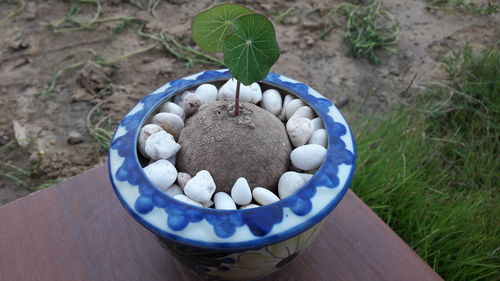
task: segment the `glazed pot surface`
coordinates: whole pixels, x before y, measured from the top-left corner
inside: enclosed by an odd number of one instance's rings
[[[204,83],[215,83],[232,78],[228,70],[204,71],[203,72],[170,82],[143,98],[122,120],[114,135],[109,152],[109,174],[115,193],[128,212],[143,226],[157,235],[164,246],[183,262],[193,266],[195,270],[226,279],[236,279],[230,276],[241,276],[243,280],[258,278],[271,273],[287,264],[312,241],[322,219],[331,212],[340,201],[347,190],[355,170],[355,144],[348,124],[332,103],[307,85],[278,74],[271,73],[259,83],[265,88],[273,88],[293,94],[300,98],[311,107],[322,120],[328,136],[328,145],[325,160],[319,169],[303,187],[293,194],[275,203],[257,208],[241,210],[221,210],[202,208],[186,204],[167,195],[152,184],[144,173],[138,155],[136,145],[140,129],[160,104],[177,94]]]

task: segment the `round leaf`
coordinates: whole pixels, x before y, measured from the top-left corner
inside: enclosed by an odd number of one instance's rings
[[[235,78],[245,85],[249,85],[266,77],[272,65],[276,62],[279,57],[279,48],[276,39],[275,29],[270,21],[264,16],[257,14],[250,14],[239,17],[234,23],[234,32],[226,37],[224,41],[224,62]]]
[[[223,40],[228,34],[232,32],[232,25],[235,19],[242,15],[252,13],[250,9],[239,5],[231,4],[224,4],[215,6],[202,12],[195,17],[192,24],[192,37],[196,44],[197,44],[203,49],[209,52],[219,52],[223,50]]]

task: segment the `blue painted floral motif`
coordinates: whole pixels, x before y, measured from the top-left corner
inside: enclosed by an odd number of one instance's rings
[[[339,183],[338,174],[338,166],[342,164],[350,165],[354,164],[354,154],[345,148],[347,147],[340,137],[346,134],[347,130],[343,124],[334,121],[332,117],[328,115],[322,117],[325,128],[328,128],[328,139],[329,144],[326,158],[322,167],[316,178],[315,186],[308,184],[296,193],[292,200],[288,200],[286,204],[294,213],[300,216],[308,214],[312,210],[311,198],[315,195],[316,186],[325,186],[331,188],[337,187]],[[262,81],[280,85],[284,84],[289,88],[293,89],[297,93],[307,94],[310,88],[306,85],[301,83],[295,83],[287,81],[283,82],[278,74],[271,73]],[[312,95],[299,96],[314,107],[320,112],[329,112],[333,104],[328,100],[324,98],[318,98]]]
[[[250,209],[249,211],[242,214],[243,220],[248,226],[253,235],[260,237],[264,236],[270,232],[273,226],[277,223],[281,222],[283,218],[283,211],[282,207],[273,205],[263,206],[264,207]]]
[[[177,206],[167,205],[164,210],[169,214],[168,218],[167,223],[171,229],[176,230],[181,230],[185,228],[190,222],[195,223],[201,221],[204,217],[199,211],[187,208],[180,208]]]
[[[214,226],[214,230],[218,237],[225,238],[229,237],[233,235],[237,227],[241,226],[244,224],[241,218],[241,214],[221,214],[217,215],[209,214],[205,217],[208,222]]]
[[[193,249],[173,252],[173,255],[184,257],[184,259],[189,259],[191,252],[196,251],[196,258],[191,260],[192,263],[196,263],[195,270],[203,274],[217,277],[217,280],[259,280],[259,278],[266,276],[287,265],[292,261],[314,240],[320,225],[315,225],[306,231],[287,240],[272,245],[268,245],[258,249],[252,249],[241,252],[226,253],[226,257],[222,257],[209,252],[205,253]],[[171,249],[172,245],[168,247]]]
[[[339,165],[352,165],[346,184],[342,186],[343,190],[336,198],[332,198],[333,203],[319,213],[315,219],[305,222],[303,228],[307,228],[316,223],[330,211],[340,200],[346,189],[354,168],[355,156],[347,147],[341,137],[351,132],[338,120],[334,120],[329,113],[334,108],[332,103],[327,99],[310,94],[310,89],[307,85],[284,78],[278,74],[270,73],[262,82],[286,89],[303,99],[316,110],[322,119],[328,134],[328,150],[325,161],[320,169],[304,187],[294,194],[276,203],[258,208],[239,211],[230,211],[222,212],[218,210],[201,208],[185,204],[166,195],[152,185],[143,172],[137,158],[136,143],[139,130],[142,124],[156,107],[164,100],[186,89],[199,84],[211,81],[230,78],[230,73],[226,71],[206,71],[201,74],[169,82],[166,86],[143,98],[137,106],[120,122],[120,129],[123,134],[116,135],[111,144],[110,151],[116,151],[123,161],[111,178],[116,191],[118,184],[114,180],[122,181],[138,187],[139,195],[132,206],[126,203],[118,191],[118,196],[135,218],[154,231],[162,234],[171,238],[179,238],[169,232],[162,231],[159,227],[145,223],[141,217],[134,214],[149,214],[154,208],[160,208],[168,215],[165,224],[172,232],[181,231],[191,224],[195,224],[205,220],[213,227],[213,231],[217,237],[224,239],[232,237],[238,228],[246,225],[250,231],[256,238],[265,237],[271,232],[274,226],[284,221],[284,209],[289,208],[295,215],[302,216],[310,214],[313,204],[312,198],[316,195],[318,187],[322,186],[332,189],[339,187]],[[269,238],[266,242],[278,241],[297,234],[298,229],[294,232],[285,233]],[[110,162],[115,160],[110,157]],[[220,247],[225,247],[223,242]],[[200,246],[206,245],[200,242]]]

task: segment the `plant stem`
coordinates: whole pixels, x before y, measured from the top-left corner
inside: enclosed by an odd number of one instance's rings
[[[237,80],[236,92],[235,103],[234,115],[237,116],[239,116],[240,112],[239,99],[240,90],[240,86],[241,84],[239,80]]]

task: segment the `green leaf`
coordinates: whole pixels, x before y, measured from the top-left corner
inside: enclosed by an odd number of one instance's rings
[[[228,34],[232,32],[232,25],[235,19],[242,15],[253,13],[250,9],[239,5],[231,4],[223,4],[221,5],[215,6],[200,13],[194,18],[192,25],[192,37],[196,44],[206,51],[211,52],[219,52],[223,50],[223,40]]]
[[[266,77],[272,65],[276,62],[279,57],[279,48],[277,43],[275,30],[272,24],[267,18],[262,15],[256,14],[250,14],[239,17],[234,23],[234,32],[226,37],[224,41],[224,62],[235,78],[245,85],[249,85]]]

